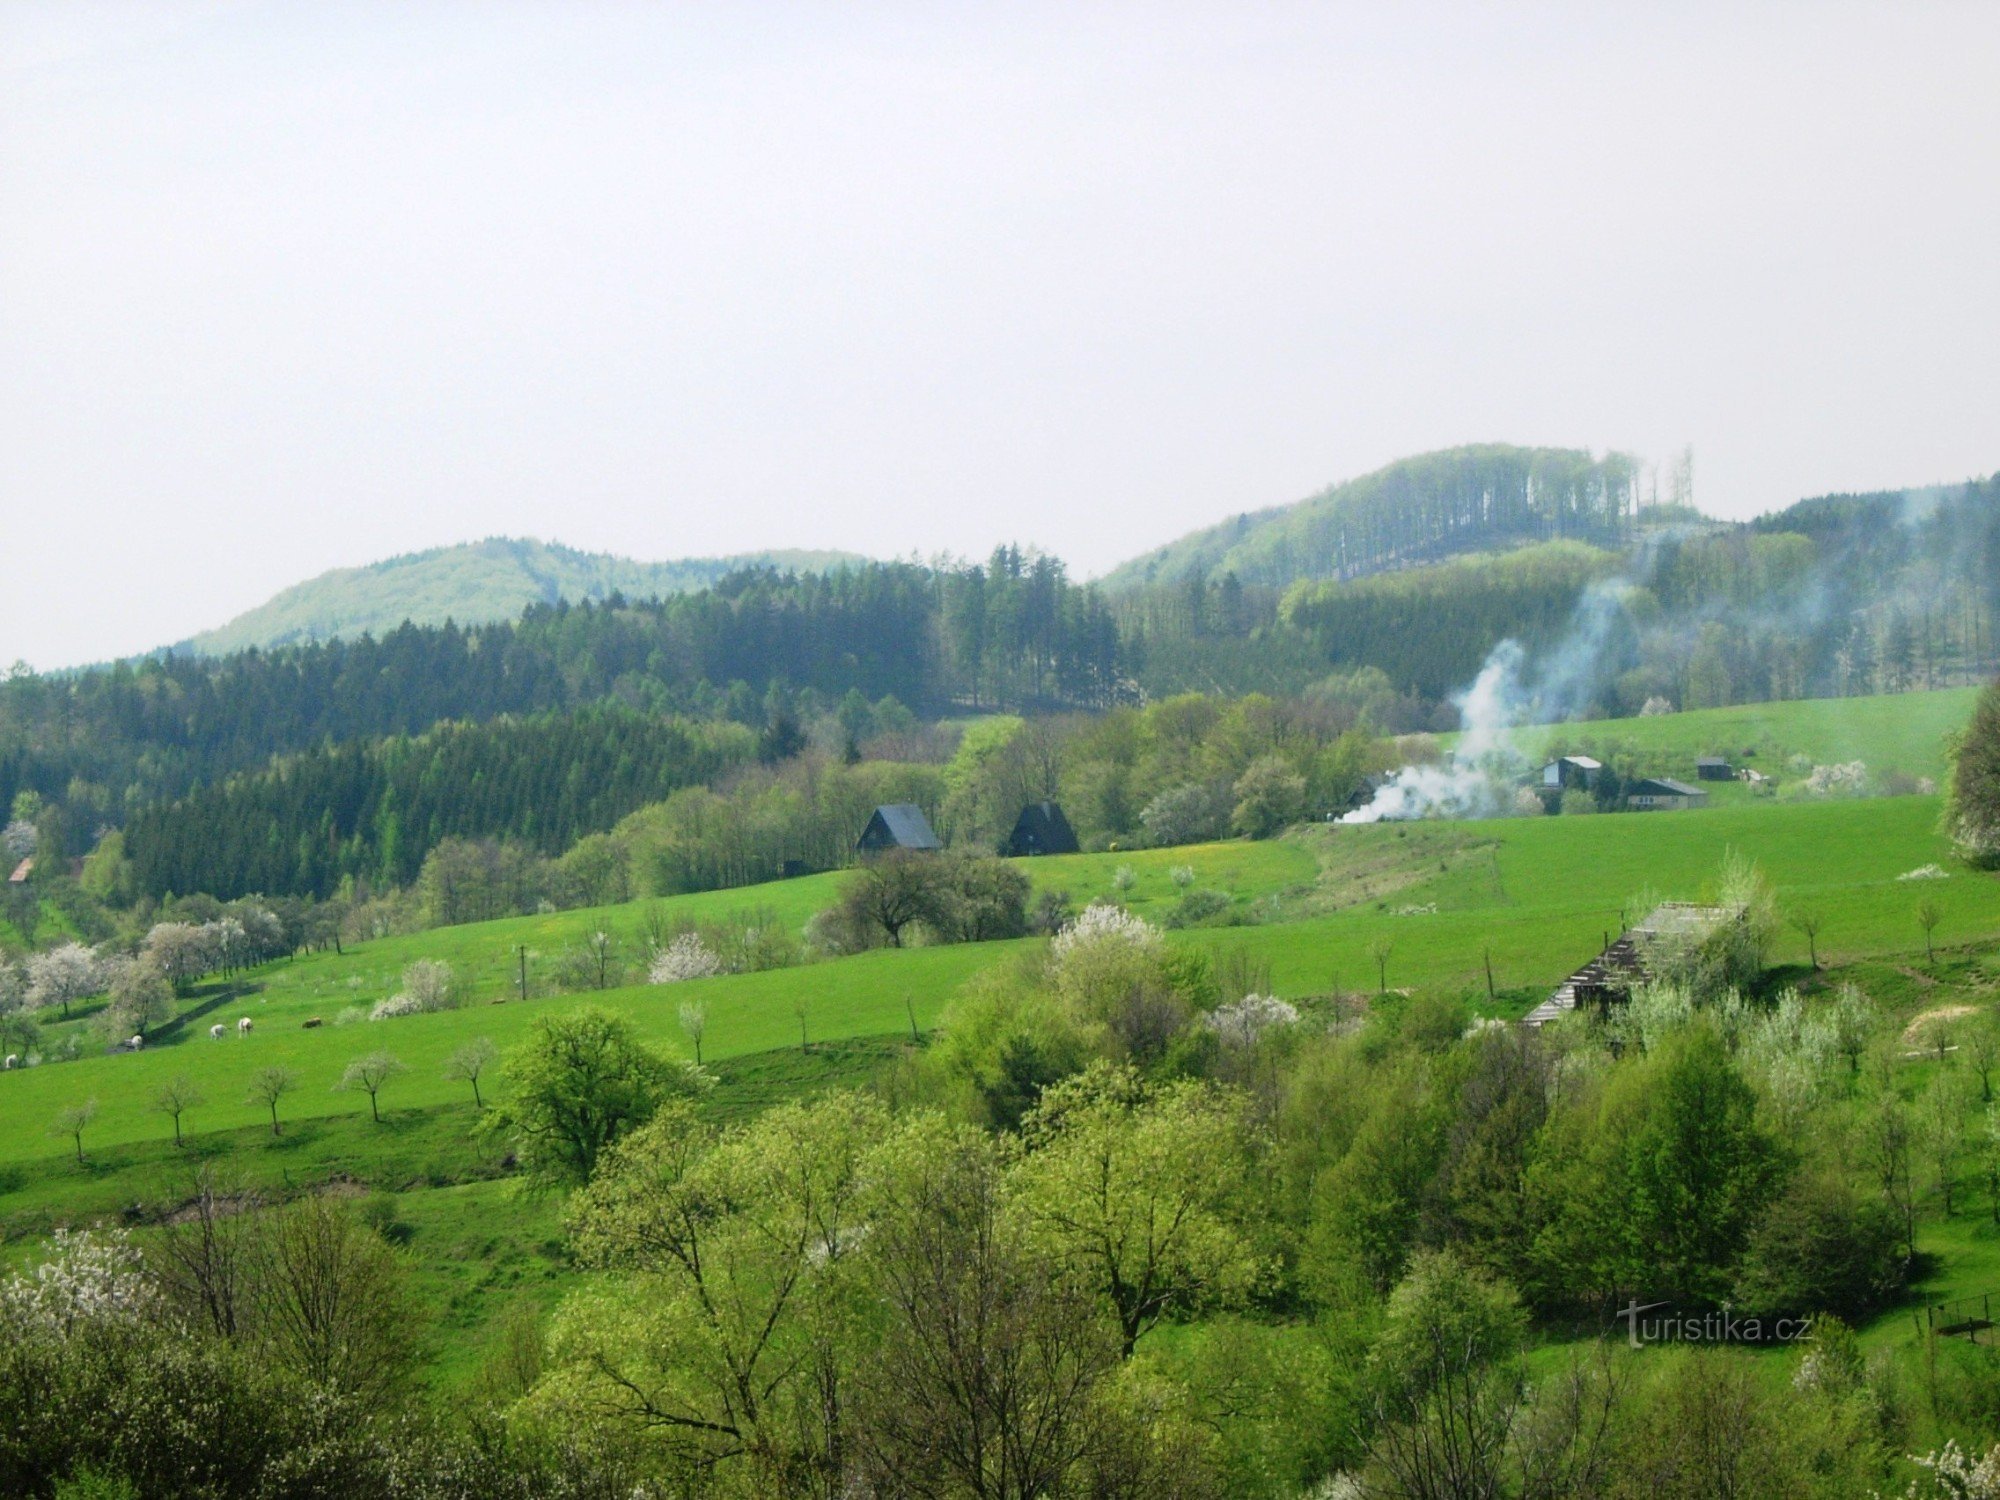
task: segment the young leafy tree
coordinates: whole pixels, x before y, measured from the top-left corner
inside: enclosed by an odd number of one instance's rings
[[[707,1008],[705,1002],[683,1002],[678,1008],[678,1021],[680,1028],[692,1047],[696,1064],[700,1065],[702,1061],[702,1045],[707,1023]]]
[[[489,1115],[489,1126],[513,1136],[521,1163],[531,1181],[542,1187],[571,1187],[588,1181],[605,1149],[648,1120],[666,1099],[698,1097],[711,1081],[697,1066],[666,1061],[642,1045],[623,1019],[598,1008],[589,1007],[539,1019],[528,1039],[508,1055],[504,1071],[511,1086],[507,1098]]]
[[[349,1063],[334,1087],[335,1091],[361,1091],[369,1096],[372,1120],[380,1124],[378,1096],[381,1089],[396,1077],[408,1071],[407,1066],[388,1051],[379,1049]]]
[[[476,1108],[483,1109],[483,1099],[480,1089],[480,1078],[499,1057],[498,1047],[491,1039],[482,1036],[469,1041],[454,1051],[445,1066],[445,1076],[449,1079],[468,1082],[474,1091]]]
[[[409,1372],[415,1324],[402,1270],[389,1246],[339,1199],[323,1194],[308,1194],[273,1214],[259,1228],[253,1287],[260,1344],[282,1368],[320,1388],[337,1391],[370,1406],[385,1400]]]
[[[1934,932],[1942,921],[1943,913],[1938,903],[1930,898],[1924,898],[1915,909],[1915,920],[1923,931],[1926,944],[1927,962],[1935,964]]]
[[[201,1107],[206,1098],[191,1078],[185,1074],[178,1074],[166,1081],[155,1094],[154,1109],[171,1117],[176,1148],[183,1146],[181,1119],[186,1110]]]
[[[1950,1218],[1954,1211],[1956,1175],[1964,1153],[1968,1133],[1965,1103],[1960,1082],[1952,1072],[1940,1070],[1916,1102],[1915,1121],[1917,1138],[1942,1203],[1944,1214]]]
[[[1812,908],[1803,908],[1790,913],[1789,924],[1808,941],[1810,966],[1817,971],[1819,967],[1816,944],[1824,923],[1823,914]]]
[[[83,1133],[94,1121],[98,1108],[97,1101],[94,1097],[75,1104],[65,1106],[57,1111],[50,1129],[51,1134],[70,1137],[73,1141],[76,1159],[80,1166],[86,1162],[81,1140]]]
[[[1248,1162],[1242,1103],[1231,1091],[1188,1081],[1152,1088],[1129,1069],[1102,1064],[1045,1090],[1022,1124],[1022,1154],[1009,1179],[1032,1240],[1105,1304],[1118,1325],[1121,1350],[1129,1358],[1139,1340],[1172,1311],[1228,1303],[1249,1293],[1262,1268],[1237,1206]]]
[[[1002,1152],[990,1134],[923,1113],[902,1120],[870,1160],[869,1235],[862,1245],[868,1286],[891,1313],[859,1375],[857,1440],[873,1494],[1020,1496],[1074,1493],[1088,1460],[1107,1441],[1100,1392],[1116,1375],[1118,1344],[1101,1306],[1024,1239],[1018,1219],[1009,1215]]]
[[[268,1109],[274,1135],[282,1134],[278,1111],[279,1100],[296,1087],[298,1079],[295,1071],[280,1065],[269,1065],[258,1070],[253,1076],[245,1103],[261,1105]]]
[[[675,1098],[603,1156],[600,1170],[575,1198],[570,1217],[577,1254],[584,1265],[622,1273],[604,1293],[574,1297],[560,1318],[547,1399],[561,1414],[625,1420],[657,1437],[678,1460],[733,1494],[839,1494],[847,1363],[860,1338],[854,1280],[865,1236],[863,1163],[890,1125],[881,1105],[859,1095],[844,1094],[776,1107],[746,1124],[718,1132],[701,1121],[688,1098]],[[720,1481],[731,1471],[744,1472],[740,1490]]]

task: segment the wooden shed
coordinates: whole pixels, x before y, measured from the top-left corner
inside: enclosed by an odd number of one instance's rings
[[[1590,756],[1574,755],[1553,760],[1542,767],[1539,778],[1541,788],[1546,791],[1571,790],[1595,790],[1602,776],[1603,768],[1600,762]]]
[[[897,849],[933,851],[941,849],[942,845],[921,809],[915,804],[878,805],[857,841],[856,848],[861,853],[879,853]]]
[[[1723,757],[1707,756],[1696,759],[1697,779],[1703,781],[1730,781],[1735,779],[1735,771],[1730,762]]]
[[[1677,810],[1707,806],[1709,793],[1697,787],[1671,778],[1652,778],[1635,781],[1626,787],[1626,805],[1635,810]]]
[[[1080,847],[1071,825],[1059,805],[1052,801],[1042,801],[1024,806],[1004,847],[1004,854],[1011,857],[1078,853]]]

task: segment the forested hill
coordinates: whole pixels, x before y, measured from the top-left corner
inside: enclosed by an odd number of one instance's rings
[[[940,570],[905,564],[866,564],[816,576],[757,569],[730,574],[712,588],[662,599],[531,606],[517,622],[477,627],[403,625],[386,635],[210,657],[174,656],[56,676],[22,675],[0,681],[0,811],[24,791],[62,808],[78,853],[95,827],[119,827],[132,810],[323,743],[421,733],[435,724],[579,709],[611,699],[640,709],[768,726],[787,693],[892,698],[920,712],[1023,706],[1097,707],[1126,695],[1130,669],[1116,624],[1095,591],[1070,584],[1059,561],[1001,547],[987,563]]]
[[[1249,513],[1184,537],[1117,567],[1102,581],[1107,590],[1120,591],[1197,576],[1233,573],[1242,584],[1282,587],[1303,579],[1342,579],[1520,541],[1570,539],[1615,544],[1626,540],[1636,511],[1635,461],[1614,452],[1595,459],[1588,451],[1489,444],[1466,446],[1408,458],[1291,505]]]
[[[360,567],[333,570],[284,590],[260,606],[175,648],[211,657],[241,650],[386,634],[404,623],[478,625],[517,619],[529,605],[602,600],[618,594],[636,598],[661,597],[703,589],[744,568],[769,567],[783,572],[820,573],[863,560],[853,553],[788,549],[726,557],[644,562],[529,539],[493,538],[482,541],[427,550]]]

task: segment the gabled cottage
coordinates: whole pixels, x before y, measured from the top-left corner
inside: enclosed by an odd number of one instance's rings
[[[915,804],[878,805],[857,841],[856,848],[860,853],[879,853],[897,849],[935,851],[943,848],[921,809]]]
[[[1078,853],[1080,847],[1071,825],[1059,805],[1052,801],[1041,801],[1024,807],[1004,847],[1004,853],[1010,857]]]

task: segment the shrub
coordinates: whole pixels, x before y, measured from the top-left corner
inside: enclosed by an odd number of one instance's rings
[[[1210,889],[1188,890],[1175,905],[1166,920],[1169,927],[1180,928],[1194,926],[1210,920],[1228,911],[1231,905],[1230,899],[1225,893]]]
[[[688,931],[676,936],[666,947],[655,954],[648,975],[649,982],[656,985],[714,976],[723,971],[720,956],[705,943],[698,932]]]
[[[1736,1284],[1735,1301],[1748,1312],[1759,1314],[1802,1314],[1826,1312],[1854,1322],[1877,1309],[1900,1288],[1904,1275],[1902,1232],[1896,1214],[1880,1199],[1860,1196],[1849,1182],[1831,1170],[1803,1173],[1768,1208],[1752,1229]]]
[[[1141,811],[1140,820],[1150,841],[1161,846],[1214,840],[1226,836],[1233,807],[1228,784],[1184,783],[1161,792]]]

